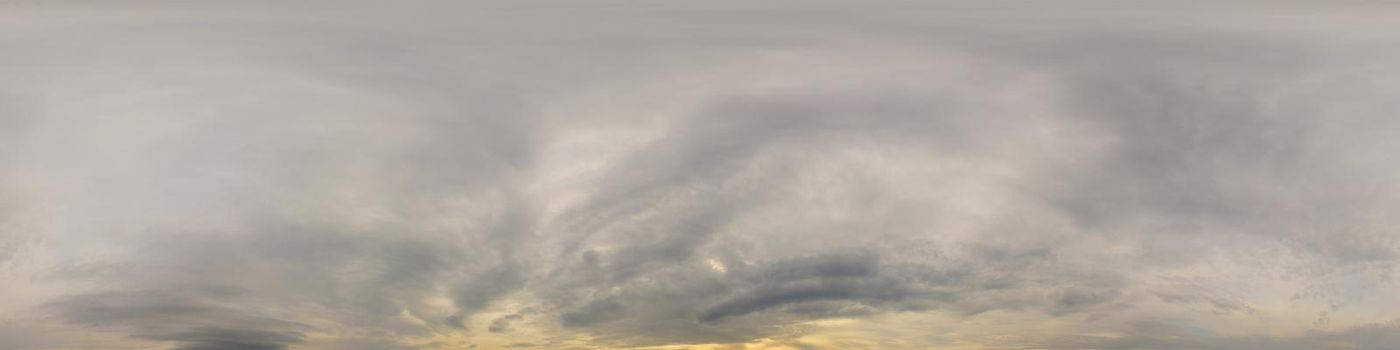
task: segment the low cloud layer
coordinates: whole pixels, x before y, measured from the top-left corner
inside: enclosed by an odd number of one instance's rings
[[[1383,349],[1397,340],[1400,185],[1399,145],[1400,8],[1375,3],[1303,3],[999,2],[972,5],[946,2],[464,3],[79,1],[0,4],[0,344],[0,349],[592,349],[638,347],[722,349]]]

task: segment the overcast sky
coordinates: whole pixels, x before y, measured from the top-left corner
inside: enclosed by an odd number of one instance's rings
[[[111,1],[0,1],[0,349],[332,350],[463,349],[831,349],[1382,350],[1400,345],[1400,4],[1382,2],[1145,1]]]

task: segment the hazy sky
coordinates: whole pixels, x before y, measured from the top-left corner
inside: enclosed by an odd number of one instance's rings
[[[912,1],[0,1],[0,349],[332,350],[449,349],[843,349],[1382,350],[1400,345],[1400,4],[1376,2]]]

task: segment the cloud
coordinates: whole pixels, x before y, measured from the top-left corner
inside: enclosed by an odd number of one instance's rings
[[[1156,322],[1140,322],[1133,327],[1136,332],[1120,337],[1069,337],[1050,341],[1037,345],[1049,349],[1165,349],[1186,346],[1199,349],[1383,349],[1395,340],[1396,326],[1393,322],[1366,324],[1338,331],[1313,331],[1293,338],[1274,338],[1259,336],[1231,336],[1211,334],[1197,330],[1183,329],[1178,326]]]
[[[219,307],[208,302],[177,295],[164,295],[159,292],[138,292],[134,293],[106,293],[74,296],[65,298],[48,305],[59,317],[69,322],[101,329],[119,331],[141,339],[178,342],[178,349],[282,349],[301,341],[308,326]]]
[[[714,347],[875,348],[955,347],[1152,349],[1373,348],[1390,343],[1400,237],[1394,230],[1400,190],[1393,182],[1395,60],[1390,14],[1358,3],[1269,5],[1244,3],[1133,7],[1085,0],[1052,6],[810,2],[670,4],[509,4],[323,2],[222,4],[124,1],[100,4],[6,4],[0,15],[0,64],[0,224],[0,314],[0,346],[31,348],[289,349]]]

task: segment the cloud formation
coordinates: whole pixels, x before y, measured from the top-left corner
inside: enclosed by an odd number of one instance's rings
[[[1396,108],[1396,7],[1369,3],[1117,3],[1075,1],[1059,5],[1013,2],[988,4],[876,2],[553,3],[181,2],[134,1],[0,4],[0,179],[0,349],[594,349],[627,347],[821,349],[1380,349],[1396,342],[1396,266],[1400,261],[1400,194]]]

